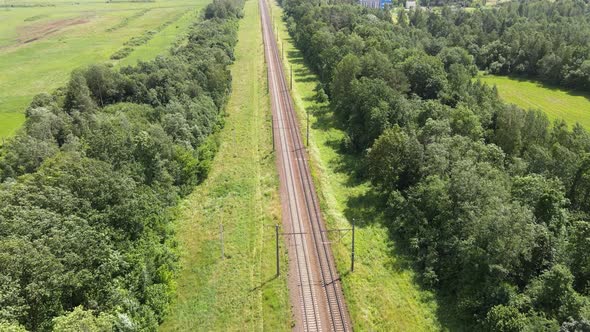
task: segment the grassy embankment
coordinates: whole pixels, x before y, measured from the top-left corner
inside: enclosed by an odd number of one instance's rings
[[[359,331],[425,331],[440,330],[441,326],[437,319],[437,305],[431,293],[420,289],[414,280],[414,274],[390,237],[387,228],[382,225],[383,217],[371,200],[368,183],[357,181],[351,174],[351,165],[358,162],[355,158],[342,154],[339,149],[344,133],[336,127],[333,117],[326,107],[314,101],[314,89],[318,81],[305,65],[299,51],[294,47],[282,21],[279,25],[279,35],[284,44],[287,63],[293,66],[294,80],[293,94],[302,128],[305,134],[305,109],[310,111],[311,130],[309,151],[311,155],[313,175],[319,192],[322,209],[329,228],[349,228],[353,217],[357,220],[355,272],[349,274],[351,233],[333,236],[332,247],[343,282],[345,294],[355,329]],[[273,3],[273,17],[280,18],[282,14],[282,9]]]
[[[578,122],[587,129],[590,130],[590,95],[577,92],[568,91],[554,87],[550,87],[534,81],[494,75],[480,75],[479,78],[491,86],[496,84],[500,97],[506,102],[515,104],[525,109],[539,109],[545,112],[550,120],[564,119],[570,126]]]
[[[169,316],[161,327],[162,331],[285,331],[291,329],[291,315],[286,281],[287,263],[285,248],[281,243],[282,272],[280,278],[275,278],[275,247],[274,225],[280,222],[280,202],[278,194],[278,177],[272,150],[269,101],[266,91],[266,77],[257,0],[248,0],[245,5],[245,18],[240,21],[239,40],[236,49],[236,61],[232,67],[233,81],[233,92],[227,108],[227,116],[224,129],[219,133],[221,147],[213,162],[208,179],[181,205],[177,230],[182,266],[178,280],[177,297],[171,308]],[[220,222],[224,226],[225,260],[220,259]]]
[[[70,2],[36,1],[43,6],[31,7],[18,7],[32,2],[25,2],[18,0],[5,3],[16,7],[0,8],[0,90],[0,138],[12,135],[24,121],[24,110],[34,95],[43,92],[49,92],[65,84],[72,70],[92,63],[107,62],[116,65],[120,62],[109,60],[110,56],[121,48],[130,38],[142,35],[146,31],[155,29],[168,20],[178,19],[158,33],[146,44],[136,47],[129,57],[119,61],[123,64],[131,64],[137,61],[150,59],[166,51],[169,47],[196,17],[198,11],[207,4],[210,0],[168,0],[153,2],[119,2],[107,3],[88,0]]]

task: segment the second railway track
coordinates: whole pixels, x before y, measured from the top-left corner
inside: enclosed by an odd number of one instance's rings
[[[318,199],[312,179],[293,104],[286,81],[278,47],[273,31],[268,5],[265,0],[259,0],[265,56],[268,67],[268,80],[273,116],[274,140],[277,147],[277,165],[279,170],[283,223],[289,248],[289,266],[290,275],[289,282],[296,321],[295,329],[305,331],[352,331],[349,314],[342,293],[341,285],[334,261],[329,241],[319,207]]]

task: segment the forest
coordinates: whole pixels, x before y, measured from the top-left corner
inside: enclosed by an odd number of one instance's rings
[[[204,10],[202,19],[192,25],[185,41],[177,44],[168,54],[147,62],[118,69],[98,64],[75,70],[66,86],[53,92],[38,94],[27,109],[25,126],[0,149],[0,331],[78,331],[82,329],[96,331],[155,331],[164,317],[174,289],[174,276],[178,266],[170,224],[176,203],[207,176],[210,162],[217,149],[215,133],[223,124],[223,110],[231,89],[231,76],[228,67],[234,60],[233,49],[237,41],[238,20],[242,15],[242,2],[230,0],[216,0]]]
[[[480,68],[495,74],[534,78],[549,84],[587,92],[590,92],[590,7],[585,1],[511,1],[492,10],[478,10],[474,11],[456,10],[446,7],[439,13],[417,10],[407,13],[399,12],[400,22],[422,31],[426,31],[433,37],[425,47],[424,51],[430,55],[435,55],[444,47],[459,47],[468,51]]]
[[[588,25],[577,26],[575,22],[588,20],[589,4],[571,0],[514,2],[494,10],[465,11],[444,9],[441,15],[421,10],[399,12],[397,23],[393,23],[390,13],[336,1],[328,4],[305,0],[282,0],[288,29],[310,68],[318,74],[321,82],[317,88],[317,100],[327,99],[340,127],[348,134],[341,148],[363,161],[357,175],[371,181],[373,193],[380,197],[387,216],[386,225],[411,259],[423,287],[435,290],[439,298],[452,307],[453,315],[467,331],[588,331],[590,324],[590,134],[579,125],[556,121],[552,124],[544,113],[534,110],[525,110],[501,102],[496,90],[474,79],[480,69],[544,77],[552,58],[560,57],[559,75],[553,77],[563,84],[582,89],[589,83],[584,73],[588,54]],[[542,49],[532,48],[535,43],[545,43]]]

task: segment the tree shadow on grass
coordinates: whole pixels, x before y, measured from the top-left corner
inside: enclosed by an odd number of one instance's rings
[[[590,103],[590,93],[580,90],[571,89],[566,87],[548,83],[540,81],[538,78],[534,77],[523,76],[513,75],[501,75],[489,74],[485,74],[481,77],[487,77],[491,76],[500,77],[506,77],[510,79],[518,82],[527,83],[534,83],[537,87],[554,91],[562,91],[566,93],[570,96],[577,97],[585,97]]]
[[[337,123],[331,114],[329,107],[325,105],[314,105],[306,109],[317,119],[311,125],[313,129],[324,131],[324,132],[336,127]]]
[[[345,174],[347,179],[345,185],[349,187],[355,187],[366,181],[364,178],[364,162],[358,156],[347,153],[343,137],[337,135],[326,139],[325,144],[338,153],[338,157],[330,161],[330,165],[336,172]],[[311,126],[313,129],[327,132],[335,128],[342,130],[337,120],[327,105],[315,105],[308,108],[315,120]]]
[[[356,226],[362,229],[373,224],[377,224],[386,228],[389,240],[388,247],[388,255],[396,258],[384,263],[388,270],[397,272],[410,270],[413,271],[413,282],[422,290],[433,290],[426,286],[420,277],[421,273],[418,263],[410,249],[408,242],[397,230],[395,226],[394,221],[386,212],[387,208],[387,197],[374,189],[371,189],[349,198],[344,211],[345,217],[350,221],[354,220]],[[465,322],[460,319],[460,313],[457,308],[454,298],[437,290],[431,293],[429,292],[420,292],[421,297],[420,300],[426,302],[433,301],[437,304],[435,312],[438,321],[445,331],[473,331]]]
[[[385,228],[389,239],[387,255],[395,258],[385,263],[388,270],[397,272],[409,270],[413,271],[414,282],[420,289],[425,290],[429,289],[420,278],[421,272],[414,255],[411,251],[407,240],[398,231],[392,217],[387,215],[387,196],[375,188],[370,188],[355,195],[349,196],[344,209],[344,215],[350,222],[354,221],[355,225],[361,229],[376,224]],[[361,154],[352,153],[346,149],[342,137],[331,140],[327,140],[326,144],[339,154],[332,160],[330,165],[336,173],[344,174],[346,180],[344,184],[346,188],[355,188],[367,182],[366,171],[366,165]],[[437,291],[433,293],[421,292],[421,301],[434,301],[438,304],[435,313],[438,321],[442,326],[444,330],[457,331],[469,331],[468,327],[460,320],[456,305],[452,297]],[[313,108],[315,118],[314,129],[328,131],[339,127],[338,123],[333,114],[327,106]]]
[[[305,64],[305,60],[304,60],[303,56],[300,51],[296,50],[290,50],[286,52],[290,63],[302,65]]]
[[[566,92],[569,96],[585,97],[590,102],[590,93],[584,91],[571,89],[561,86],[554,84],[543,82],[533,77],[525,77],[513,75],[510,75],[509,78],[515,80],[519,82],[525,82],[534,83],[537,87],[548,89],[552,91],[562,91]]]
[[[311,102],[315,101],[315,98],[313,97],[307,96],[309,97],[304,97],[303,100],[307,102]]]
[[[266,286],[268,284],[277,279],[277,277],[275,274],[274,276],[264,281],[259,285],[251,289],[250,292],[254,292],[260,290]]]
[[[306,77],[299,76],[295,76],[295,78],[294,78],[296,82],[300,82],[307,83],[316,81],[316,78],[313,76],[304,76]]]
[[[380,207],[385,205],[384,197],[372,190],[371,190],[359,195],[351,197],[347,202],[347,206],[344,212],[345,215],[348,220],[355,220],[355,225],[361,227],[365,227],[381,220],[383,220],[383,211]]]
[[[294,74],[301,77],[314,76],[308,69],[304,67],[299,67],[301,68],[297,68],[294,70]]]
[[[297,68],[293,70],[293,72],[295,81],[298,82],[308,83],[317,81],[317,77],[311,72],[307,69]]]
[[[317,75],[311,70],[309,65],[304,58],[302,53],[298,49],[291,50],[286,53],[290,63],[298,65],[302,65],[301,66],[293,70],[294,75],[297,82],[304,82],[306,83],[318,81]],[[291,40],[290,38],[287,40]]]

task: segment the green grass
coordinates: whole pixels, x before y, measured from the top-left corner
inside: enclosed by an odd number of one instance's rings
[[[269,103],[265,84],[266,78],[257,1],[247,0],[245,6],[245,17],[240,23],[239,42],[236,48],[236,61],[232,67],[233,81],[233,91],[228,106],[225,126],[219,134],[221,147],[213,162],[210,175],[181,206],[179,220],[176,226],[182,265],[177,284],[177,296],[160,331],[287,331],[291,329],[291,318],[289,297],[286,280],[288,258],[283,244],[281,277],[275,278],[274,224],[280,224],[280,202],[278,192],[278,177],[272,150]],[[220,259],[219,223],[224,224],[225,260]]]
[[[119,64],[122,65],[130,65],[134,64],[138,61],[148,59],[167,51],[171,44],[181,35],[188,30],[188,28],[197,18],[201,11],[189,11],[183,15],[174,23],[167,27],[159,33],[146,44],[136,48],[129,56],[121,60]]]
[[[578,122],[587,129],[590,129],[590,95],[586,95],[557,88],[547,86],[537,82],[503,76],[487,75],[479,75],[480,79],[490,85],[496,85],[500,96],[503,100],[509,103],[515,104],[525,109],[539,109],[546,113],[550,120],[563,119],[569,124],[572,125]]]
[[[380,210],[376,208],[367,183],[357,181],[351,174],[350,165],[359,162],[353,158],[340,153],[339,147],[345,133],[336,128],[332,115],[325,106],[314,102],[314,89],[319,80],[305,65],[299,52],[293,45],[284,25],[280,24],[279,33],[284,45],[288,64],[293,66],[294,80],[293,96],[301,123],[301,128],[305,132],[305,110],[309,110],[311,126],[309,151],[312,163],[311,167],[321,201],[322,212],[329,228],[349,228],[353,217],[357,220],[355,272],[349,273],[351,233],[332,236],[332,245],[339,272],[342,278],[345,296],[356,331],[434,331],[443,329],[437,319],[437,304],[432,293],[423,290],[414,282],[414,275],[407,262],[398,251],[395,242],[389,237],[387,228],[382,226],[383,218]],[[282,14],[281,9],[274,3],[273,16],[278,19]]]
[[[139,60],[148,60],[166,51],[178,36],[182,34],[209,0],[164,0],[155,2],[135,3],[130,2],[110,3],[88,0],[71,2],[35,1],[55,5],[50,7],[28,7],[0,8],[0,79],[0,121],[3,125],[0,129],[0,137],[9,136],[25,121],[22,113],[34,95],[43,92],[50,92],[66,83],[72,70],[92,63],[107,62],[117,65],[133,64]],[[174,18],[178,20],[154,36],[149,42],[136,48],[129,56],[119,62],[109,60],[110,56],[118,50],[132,37],[139,36],[147,30],[153,30],[165,22]],[[65,20],[72,22],[79,19],[76,25],[60,26],[57,30],[47,34],[43,33],[52,25]],[[8,1],[12,4],[29,3],[20,1]],[[107,29],[118,26],[117,30],[109,32]],[[136,14],[151,8],[142,15]],[[28,43],[24,41],[39,38]]]
[[[6,137],[12,136],[24,121],[24,113],[10,113],[0,114],[0,138],[2,140]]]

